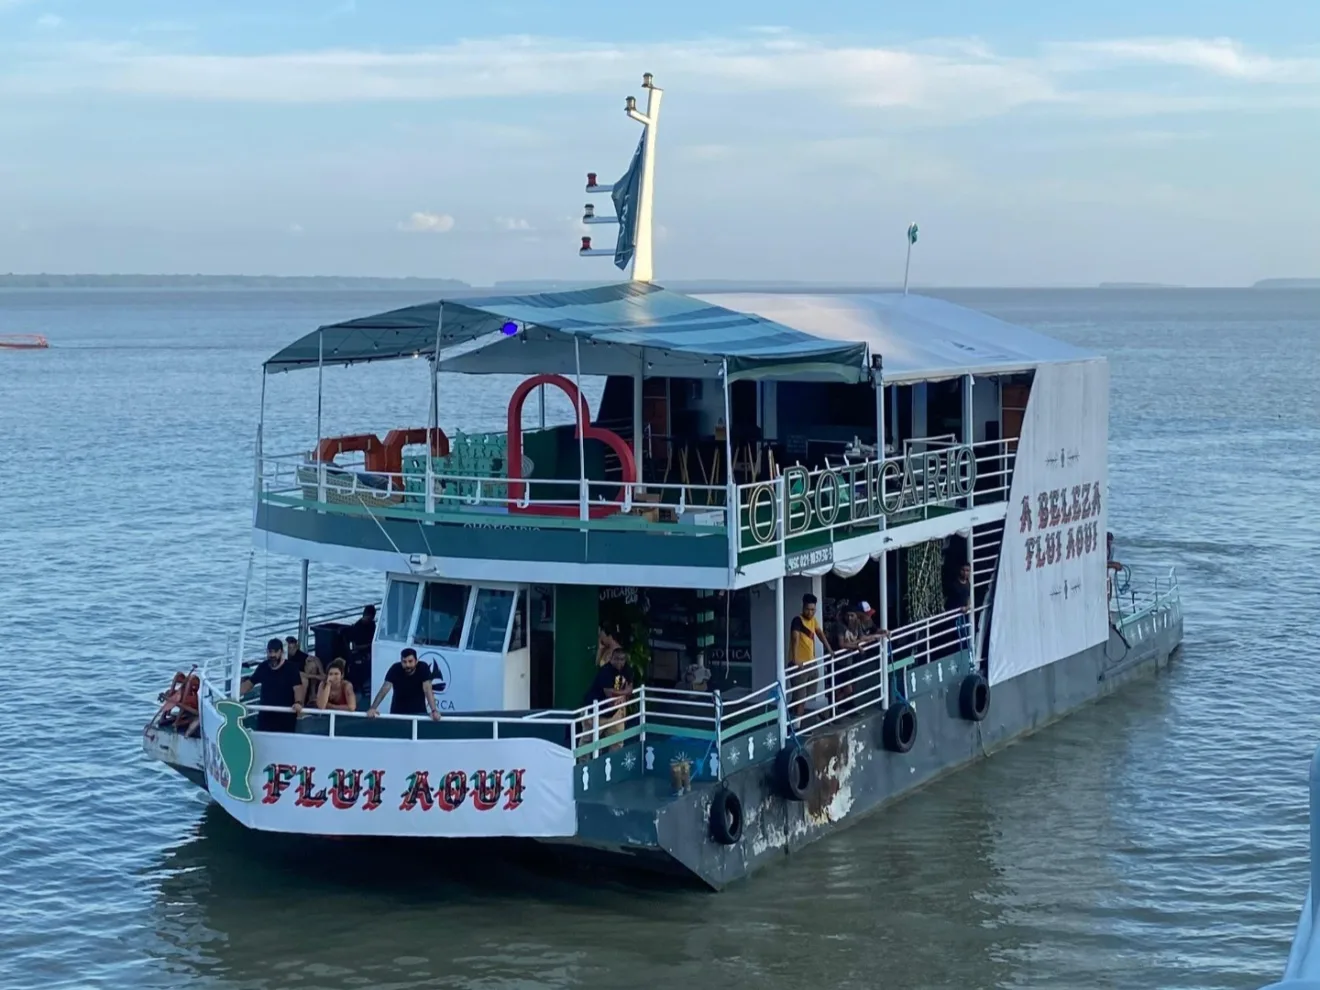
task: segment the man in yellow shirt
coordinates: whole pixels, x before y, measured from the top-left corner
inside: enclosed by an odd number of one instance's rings
[[[790,696],[793,717],[801,718],[805,712],[806,699],[813,693],[814,679],[801,669],[815,660],[815,641],[819,640],[828,654],[832,650],[822,631],[816,614],[817,600],[811,593],[803,596],[801,613],[793,618],[790,629],[790,660],[797,670]]]

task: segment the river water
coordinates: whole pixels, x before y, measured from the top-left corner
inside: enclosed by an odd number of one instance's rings
[[[1140,576],[1176,562],[1182,578],[1187,636],[1182,661],[1166,675],[1130,688],[719,895],[557,872],[537,863],[507,863],[486,847],[386,843],[352,855],[340,844],[244,833],[188,784],[140,755],[139,730],[173,671],[223,648],[236,625],[249,546],[252,454],[262,358],[319,323],[418,301],[393,293],[61,291],[0,291],[0,332],[46,333],[51,351],[0,355],[0,657],[0,987],[149,987],[244,988],[783,988],[1257,988],[1280,974],[1308,875],[1306,765],[1320,734],[1320,575],[1320,388],[1320,292],[1184,291],[963,291],[949,297],[1102,352],[1112,360],[1110,519],[1120,555]],[[427,421],[424,361],[326,372],[326,433]],[[296,450],[315,434],[315,371],[270,380],[267,449]],[[499,427],[506,386],[460,379],[442,386],[442,421],[468,430]],[[252,600],[256,613],[287,619],[296,609],[295,565],[258,553]],[[314,604],[379,589],[372,576],[314,572]]]

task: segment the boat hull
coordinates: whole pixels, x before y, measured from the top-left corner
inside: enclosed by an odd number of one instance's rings
[[[760,762],[727,773],[722,785],[703,784],[680,796],[672,795],[662,777],[650,776],[602,790],[589,800],[584,794],[577,801],[578,834],[570,839],[529,840],[576,863],[597,863],[616,873],[635,870],[678,877],[718,890],[875,812],[933,781],[966,766],[1167,665],[1176,655],[1184,635],[1181,614],[1175,609],[1160,613],[1121,636],[1112,630],[1108,641],[992,687],[988,716],[979,723],[960,718],[959,681],[949,680],[917,698],[918,731],[915,746],[904,755],[884,749],[882,742],[883,713],[877,712],[812,736],[805,743],[815,774],[804,801],[791,801],[782,795],[772,762]],[[164,730],[146,730],[143,749],[204,789],[202,743]],[[711,803],[722,786],[736,794],[743,810],[744,830],[739,842],[724,846],[711,838]],[[511,854],[530,845],[527,838],[506,840]]]

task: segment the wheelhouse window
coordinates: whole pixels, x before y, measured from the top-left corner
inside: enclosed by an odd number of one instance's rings
[[[401,581],[393,580],[390,584],[386,598],[384,612],[384,620],[379,637],[386,640],[401,642],[406,641],[411,627],[412,618],[419,588],[418,583],[414,581]]]
[[[425,589],[414,642],[423,645],[457,648],[460,642],[471,587],[462,585],[428,582]]]
[[[471,651],[495,653],[503,653],[510,615],[516,595],[513,590],[482,588],[478,589],[471,630],[466,648]]]

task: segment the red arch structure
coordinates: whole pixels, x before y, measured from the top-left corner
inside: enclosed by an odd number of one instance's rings
[[[518,507],[517,502],[525,497],[526,483],[522,478],[523,445],[522,440],[522,412],[528,395],[540,385],[551,385],[564,392],[577,411],[576,435],[584,440],[597,440],[606,444],[618,455],[622,468],[624,486],[637,482],[637,471],[633,452],[625,441],[614,432],[591,426],[588,403],[572,381],[560,375],[540,374],[525,380],[514,391],[509,402],[507,424],[508,446],[509,512],[514,513],[569,516],[579,515],[579,507],[559,505]],[[614,502],[589,505],[589,517],[593,519],[619,513],[626,493],[621,485]]]

